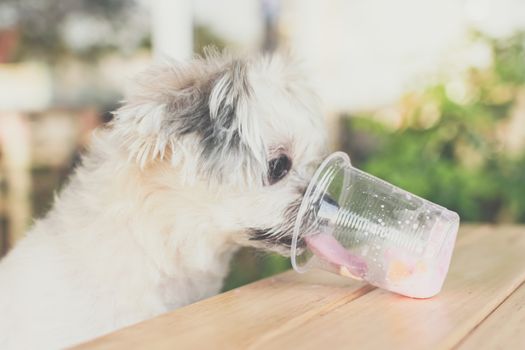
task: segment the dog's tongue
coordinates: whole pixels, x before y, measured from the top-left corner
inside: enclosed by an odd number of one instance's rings
[[[329,263],[334,265],[338,268],[345,267],[352,276],[357,278],[361,278],[367,273],[367,263],[360,257],[353,254],[346,249],[330,234],[322,233],[306,237],[305,240],[308,246],[316,256]]]

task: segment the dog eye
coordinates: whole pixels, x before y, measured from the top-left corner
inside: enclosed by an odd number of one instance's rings
[[[269,173],[268,178],[270,185],[272,185],[284,178],[288,173],[291,168],[292,163],[290,158],[285,155],[280,155],[279,157],[274,159],[270,160],[268,165]]]

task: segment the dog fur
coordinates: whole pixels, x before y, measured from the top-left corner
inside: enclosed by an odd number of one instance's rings
[[[242,58],[210,51],[206,56],[186,63],[166,63],[151,68],[138,78],[134,88],[110,125],[97,131],[82,161],[46,216],[40,220],[0,263],[0,349],[53,349],[75,344],[218,293],[228,269],[230,259],[238,247],[249,245],[287,255],[289,251],[294,217],[309,179],[324,153],[325,133],[316,96],[309,89],[295,62],[285,56]],[[281,180],[274,183],[268,179],[272,160],[282,156],[291,159],[291,168]]]

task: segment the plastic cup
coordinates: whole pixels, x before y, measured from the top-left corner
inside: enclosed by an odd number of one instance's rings
[[[296,219],[291,249],[291,261],[295,271],[304,272],[313,268],[319,268],[345,276],[362,280],[384,289],[415,298],[429,298],[440,292],[447,274],[459,226],[459,216],[454,212],[410,193],[351,166],[349,158],[345,153],[338,152],[329,156],[316,171],[307,189]]]

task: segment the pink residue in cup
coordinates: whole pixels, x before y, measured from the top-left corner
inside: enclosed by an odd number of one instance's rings
[[[335,266],[341,275],[358,279],[362,279],[366,275],[368,268],[366,263],[363,258],[353,254],[341,245],[332,235],[322,233],[306,237],[305,240],[308,246],[317,257]]]

